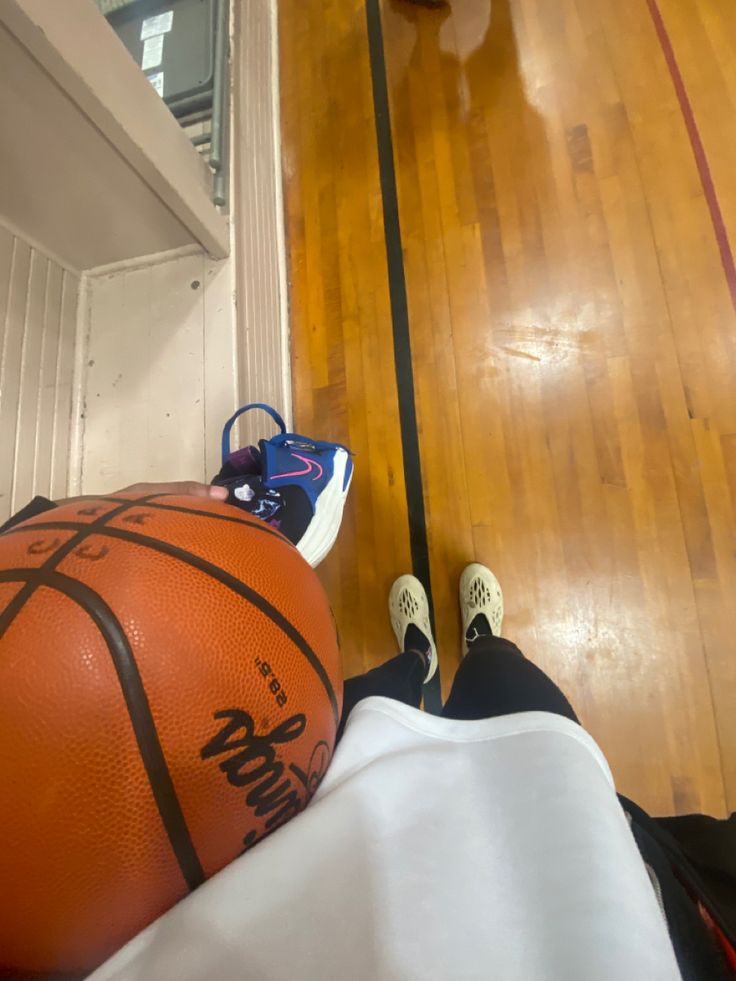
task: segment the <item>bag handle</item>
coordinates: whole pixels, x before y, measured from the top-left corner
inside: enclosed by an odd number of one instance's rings
[[[222,464],[224,465],[230,453],[230,445],[231,431],[234,424],[239,417],[246,412],[252,409],[261,409],[267,413],[276,423],[280,428],[282,434],[286,434],[286,425],[283,419],[277,411],[268,404],[259,402],[248,404],[238,409],[228,420],[224,426],[222,436]]]

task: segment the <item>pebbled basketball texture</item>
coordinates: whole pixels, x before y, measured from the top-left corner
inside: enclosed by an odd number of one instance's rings
[[[342,699],[342,684],[336,632],[328,601],[315,573],[285,538],[262,522],[220,502],[184,497],[116,497],[75,502],[30,519],[0,537],[0,967],[37,971],[89,971],[188,892],[307,805],[331,758]]]

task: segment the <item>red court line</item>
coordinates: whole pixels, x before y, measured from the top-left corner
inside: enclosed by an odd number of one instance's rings
[[[663,52],[672,80],[683,116],[709,211],[733,307],[736,313],[736,264],[707,158],[693,110],[665,23],[656,0],[646,0]]]

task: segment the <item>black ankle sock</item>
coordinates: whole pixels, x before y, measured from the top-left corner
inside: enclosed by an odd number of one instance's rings
[[[486,616],[482,613],[478,613],[469,624],[465,635],[466,643],[470,646],[480,638],[484,636],[494,636],[489,622]]]
[[[428,663],[431,656],[430,642],[426,635],[414,624],[410,623],[407,627],[404,638],[404,651],[415,651],[423,655]]]

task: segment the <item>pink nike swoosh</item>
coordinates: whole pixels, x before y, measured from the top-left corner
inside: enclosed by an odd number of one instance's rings
[[[317,462],[293,452],[292,456],[306,465],[305,469],[271,476],[271,480],[305,476],[310,474],[316,470],[316,475],[310,479],[317,480],[323,475],[324,471],[323,467]]]

